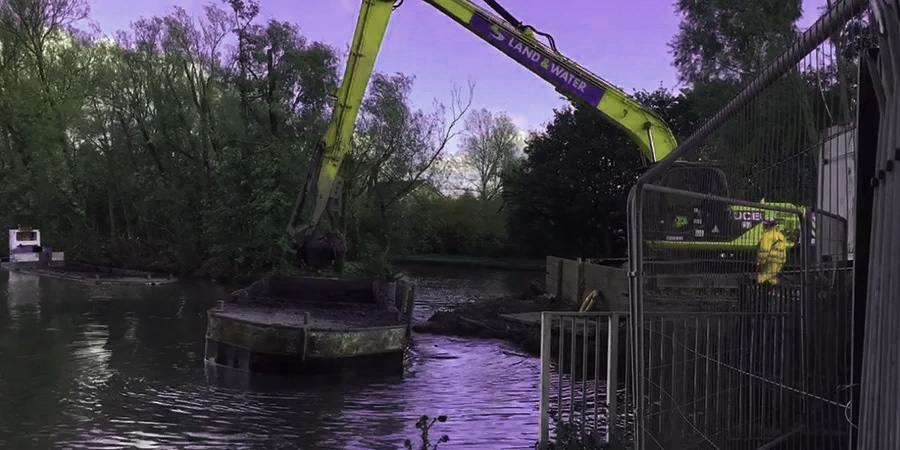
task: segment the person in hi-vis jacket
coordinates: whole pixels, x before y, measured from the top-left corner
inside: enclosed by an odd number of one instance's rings
[[[786,261],[786,238],[777,228],[778,219],[770,218],[766,218],[763,223],[763,231],[759,243],[757,257],[757,283],[761,285],[767,285],[774,286],[779,283],[780,273]]]
[[[780,281],[781,272],[786,260],[786,239],[783,233],[777,228],[778,220],[773,218],[766,218],[763,222],[763,231],[759,241],[756,265],[757,271],[756,280],[762,308],[768,306],[767,301]]]

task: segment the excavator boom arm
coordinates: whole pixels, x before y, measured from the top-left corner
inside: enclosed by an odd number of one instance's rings
[[[326,207],[337,177],[341,162],[349,151],[357,118],[391,14],[394,8],[393,3],[380,0],[363,0],[342,81],[337,90],[335,102],[330,123],[323,138],[314,152],[304,186],[298,196],[288,227],[288,234],[297,246],[301,246],[314,231]]]
[[[662,119],[621,90],[557,52],[554,45],[548,46],[537,40],[533,29],[518,22],[494,0],[484,0],[505,18],[500,18],[468,0],[423,0],[549,83],[573,102],[585,102],[595,108],[605,117],[624,131],[635,142],[646,159],[654,163],[666,157],[677,147],[675,137]],[[313,232],[324,211],[333,188],[341,162],[349,150],[357,116],[391,15],[395,7],[393,0],[363,0],[343,79],[339,88],[331,122],[314,156],[305,185],[298,197],[288,229],[289,234],[297,244]]]
[[[551,84],[572,102],[582,101],[597,109],[605,117],[624,131],[637,144],[645,158],[652,162],[656,162],[668,156],[677,145],[674,135],[664,121],[649,109],[607,81],[537,40],[531,28],[518,24],[519,29],[508,20],[499,18],[468,0],[424,0],[462,25],[467,29],[543,79]],[[512,17],[494,1],[488,1],[505,16]]]

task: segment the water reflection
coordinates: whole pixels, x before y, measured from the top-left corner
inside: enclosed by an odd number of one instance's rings
[[[8,277],[8,283],[6,287],[7,297],[7,302],[11,312],[18,316],[18,312],[29,311],[39,311],[40,305],[39,303],[41,288],[40,284],[41,278],[33,275],[22,274],[17,272],[9,272]]]
[[[435,428],[437,434],[449,433],[453,449],[530,448],[534,441],[537,427],[538,361],[509,351],[502,343],[417,335],[408,355],[406,375],[401,378],[348,382],[253,377],[203,363],[206,311],[227,288],[190,282],[154,287],[84,285],[0,271],[0,408],[0,447],[20,449],[75,448],[154,448],[399,449],[404,439],[418,435],[413,423],[419,414],[449,414],[450,421]],[[408,270],[419,284],[419,320],[435,307],[466,301],[477,294],[496,295],[523,289],[534,274],[451,270],[431,268]]]

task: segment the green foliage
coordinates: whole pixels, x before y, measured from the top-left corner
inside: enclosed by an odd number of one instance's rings
[[[625,211],[627,192],[639,174],[642,163],[639,153],[627,136],[590,107],[580,107],[559,109],[545,130],[532,136],[525,149],[526,159],[518,169],[508,175],[505,184],[510,188],[506,198],[509,204],[509,234],[515,241],[527,246],[528,256],[538,257],[548,254],[564,256],[621,257],[625,251]],[[638,92],[637,98],[662,116],[677,134],[683,135],[698,125],[699,121],[692,98],[661,89],[653,92]]]
[[[304,37],[296,25],[275,20],[258,21],[259,5],[255,0],[228,0],[207,6],[198,18],[177,7],[163,17],[143,18],[110,40],[73,28],[88,13],[84,0],[27,0],[1,3],[0,10],[0,196],[6,226],[39,226],[51,245],[64,249],[71,258],[99,263],[225,277],[289,268],[285,228],[312,151],[323,134],[332,109],[327,96],[337,86],[339,57],[332,48]],[[455,91],[452,103],[426,113],[409,102],[414,78],[401,74],[375,74],[362,106],[351,150],[340,169],[344,184],[340,199],[332,203],[321,225],[346,237],[351,274],[391,275],[390,257],[399,254],[463,254],[494,257],[542,257],[546,255],[612,257],[625,255],[625,196],[641,170],[640,154],[621,131],[585,106],[557,110],[547,126],[531,135],[520,158],[513,144],[518,131],[506,114],[480,110],[466,115],[472,99]],[[807,203],[814,175],[800,158],[787,158],[816,140],[822,124],[810,120],[811,104],[840,120],[853,117],[857,54],[875,41],[867,19],[858,18],[832,37],[838,64],[804,68],[780,80],[744,114],[755,119],[726,126],[704,144],[702,157],[727,160],[733,195]],[[795,36],[800,1],[679,0],[682,26],[672,42],[674,62],[690,89],[677,93],[661,89],[634,95],[662,116],[680,139],[699,126]],[[448,198],[440,189],[450,187],[446,144],[462,131],[463,153],[455,161],[468,170],[467,188],[476,194]],[[777,114],[786,111],[806,119],[779,124]],[[788,159],[774,170],[760,161]],[[33,6],[59,12],[52,15],[33,14]],[[759,174],[768,169],[770,183],[763,189]],[[225,47],[225,41],[237,42],[234,51]]]
[[[757,73],[772,59],[779,54],[794,40],[798,32],[795,22],[802,16],[802,0],[766,0],[749,2],[741,0],[677,0],[676,9],[682,16],[679,31],[670,44],[675,66],[678,70],[680,81],[696,85],[718,80],[742,81]]]
[[[403,204],[397,216],[398,225],[393,238],[395,254],[461,254],[477,256],[515,256],[517,252],[507,235],[505,210],[501,210],[502,204],[501,200],[483,201],[468,193],[457,197],[431,196],[424,195],[413,197]]]
[[[75,0],[40,0],[35,3],[58,9],[57,25],[51,27],[41,48],[36,49],[26,33],[36,19],[12,10],[26,3],[9,3],[2,20],[4,64],[0,64],[0,127],[13,131],[0,141],[0,176],[5,180],[0,196],[13,223],[41,227],[50,240],[74,257],[127,266],[157,267],[176,272],[196,271],[216,275],[243,275],[285,265],[283,231],[309,151],[324,130],[328,93],[336,85],[337,58],[333,50],[319,43],[309,43],[293,25],[276,21],[253,25],[255,5],[235,4],[244,10],[246,22],[236,23],[229,12],[211,4],[197,20],[178,7],[164,17],[141,19],[111,42],[85,37],[62,24],[77,20]],[[222,42],[236,29],[241,53],[226,54]]]
[[[429,181],[434,175],[436,162],[442,155],[448,142],[456,133],[455,128],[471,104],[472,85],[467,100],[457,90],[452,93],[452,103],[449,108],[439,103],[434,112],[428,113],[412,107],[409,98],[413,81],[412,77],[399,74],[391,76],[376,73],[361,107],[358,125],[350,153],[342,164],[341,173],[344,183],[339,208],[330,215],[331,225],[348,238],[350,259],[369,261],[384,267],[392,254],[409,245],[410,220],[416,220],[414,205],[422,199],[442,196]]]
[[[142,18],[111,41],[85,35],[69,26],[87,14],[78,0],[39,0],[4,3],[0,16],[0,150],[0,198],[8,224],[41,227],[50,244],[64,248],[71,258],[101,263],[225,277],[246,275],[288,266],[285,229],[313,147],[324,133],[330,106],[327,95],[336,87],[338,58],[334,49],[303,37],[295,25],[274,20],[258,24],[259,5],[254,1],[227,1],[224,6],[208,5],[197,19],[177,7],[163,17]],[[349,222],[353,222],[360,251],[371,271],[389,271],[389,267],[371,268],[386,260],[391,242],[382,240],[393,205],[416,187],[449,138],[441,108],[434,115],[410,108],[408,98],[413,78],[399,75],[375,77],[363,111],[362,140],[348,169],[369,177],[346,190]],[[30,16],[26,7],[32,4],[60,11],[57,17]],[[226,38],[238,41],[233,53],[223,46]]]

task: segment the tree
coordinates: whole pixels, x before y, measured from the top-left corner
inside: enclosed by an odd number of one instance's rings
[[[519,243],[531,243],[529,251],[534,255],[553,254],[564,256],[610,256],[620,254],[624,248],[624,193],[635,177],[640,161],[639,152],[627,146],[631,143],[609,123],[589,108],[577,107],[557,110],[546,130],[533,136],[526,145],[525,152],[527,158],[518,172],[505,181],[510,190],[507,199],[511,205],[510,232]]]
[[[231,1],[235,15],[209,4],[197,18],[177,7],[164,16],[141,19],[111,39],[100,39],[72,27],[85,14],[84,2],[69,0],[11,0],[0,4],[0,180],[0,200],[11,223],[41,227],[54,245],[65,249],[70,258],[115,265],[156,268],[182,273],[196,272],[220,276],[267,270],[282,263],[287,244],[283,231],[312,146],[323,135],[328,113],[328,94],[337,81],[337,55],[331,48],[301,36],[294,25],[276,21],[255,24],[255,2]],[[232,33],[239,35],[239,49],[230,53],[223,45]]]
[[[802,15],[802,0],[767,0],[755,1],[733,0],[677,0],[676,9],[682,16],[679,31],[670,44],[671,51],[680,81],[689,84],[702,84],[717,80],[725,80],[737,84],[755,75],[772,59],[783,51],[797,36],[796,22]]]
[[[728,177],[730,195],[756,201],[763,199],[812,205],[816,200],[818,144],[829,126],[849,123],[855,118],[853,97],[858,51],[871,42],[871,32],[863,16],[852,19],[832,35],[830,40],[808,55],[792,70],[788,70],[745,105],[726,123],[721,125],[689,158],[715,159],[724,162],[723,169]],[[675,5],[683,17],[679,31],[670,45],[680,80],[691,86],[703,115],[709,117],[800,36],[796,23],[802,13],[802,2],[798,0],[768,0],[753,2],[730,0],[679,0]]]
[[[0,127],[5,135],[6,158],[2,165],[9,171],[9,179],[0,174],[0,179],[16,184],[3,187],[4,191],[11,192],[5,207],[26,217],[33,224],[36,217],[47,216],[54,218],[70,215],[78,210],[77,189],[72,158],[75,144],[66,132],[76,125],[88,81],[87,76],[91,61],[82,35],[75,33],[71,25],[86,16],[88,8],[82,0],[8,0],[0,3],[0,115]],[[58,222],[62,231],[69,231],[69,224]]]
[[[480,109],[471,112],[467,117],[465,123],[465,130],[461,144],[466,168],[472,172],[473,177],[471,181],[479,198],[483,201],[488,202],[495,199],[500,195],[502,188],[502,174],[512,163],[516,156],[518,133],[518,129],[507,114],[503,112],[493,113],[485,109]]]
[[[427,113],[413,106],[409,100],[414,78],[403,74],[388,75],[375,73],[362,105],[351,151],[342,163],[341,172],[344,184],[339,214],[331,214],[331,221],[342,234],[349,235],[351,256],[367,258],[385,259],[391,247],[391,240],[398,223],[394,209],[399,202],[430,178],[449,141],[459,133],[458,126],[471,104],[474,85],[470,84],[466,96],[458,89],[452,90],[450,107],[436,101],[434,112]]]
[[[626,200],[627,193],[639,174],[642,162],[640,152],[622,131],[589,106],[579,106],[557,110],[546,129],[531,136],[524,150],[526,157],[519,168],[506,177],[505,184],[509,191],[506,197],[509,207],[509,235],[533,257],[551,254],[567,257],[620,257],[625,255]],[[634,97],[662,116],[679,137],[696,128],[700,119],[696,112],[694,99],[661,89],[651,92],[638,92]]]

